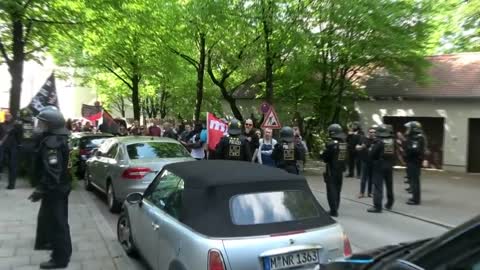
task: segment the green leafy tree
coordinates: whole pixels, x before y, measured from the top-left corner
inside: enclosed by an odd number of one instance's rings
[[[45,52],[49,45],[51,44],[56,32],[63,31],[67,31],[85,22],[82,11],[84,6],[81,0],[77,1],[55,0],[50,1],[40,0],[2,0],[0,3],[0,54],[2,58],[0,62],[6,63],[11,77],[10,102],[9,107],[14,116],[19,109],[23,78],[24,64],[25,60],[40,60],[40,55]]]

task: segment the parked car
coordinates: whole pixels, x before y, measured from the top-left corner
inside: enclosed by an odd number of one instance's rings
[[[69,139],[70,149],[70,159],[75,163],[71,164],[75,174],[79,177],[83,177],[85,174],[86,159],[87,161],[93,154],[93,153],[106,138],[114,137],[112,136],[114,135],[107,133],[80,132],[76,133],[72,133]]]
[[[463,224],[453,229],[438,237],[429,239],[425,239],[413,242],[387,246],[353,255],[346,260],[332,263],[322,268],[328,270],[351,270],[355,269],[384,270],[420,270],[424,269],[433,270],[480,270],[480,215]]]
[[[128,254],[139,253],[152,269],[241,270],[318,269],[319,263],[323,263],[350,255],[351,251],[350,243],[344,233],[342,227],[329,216],[315,198],[304,177],[287,173],[282,170],[248,162],[212,160],[170,164],[164,167],[144,193],[133,193],[128,195],[118,222],[117,233],[119,241]]]
[[[178,142],[174,140],[167,138],[137,136],[133,137],[115,137],[107,139],[87,162],[85,177],[85,188],[88,190],[95,188],[107,194],[107,202],[110,210],[113,212],[118,212],[127,194],[134,192],[143,192],[146,188],[153,180],[157,173],[167,164],[177,162],[193,160],[185,147]]]

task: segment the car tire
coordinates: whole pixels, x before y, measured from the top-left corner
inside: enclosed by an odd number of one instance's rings
[[[84,186],[87,191],[91,191],[93,190],[93,186],[91,182],[91,179],[90,178],[88,169],[85,170],[84,179]]]
[[[124,211],[120,216],[117,223],[117,238],[122,247],[126,253],[127,255],[132,257],[136,255],[137,255],[137,249],[133,240],[131,227],[129,218],[127,213]]]
[[[112,183],[111,185],[111,181],[108,181],[107,186],[107,191],[106,189],[107,195],[107,202],[110,212],[114,213],[118,213],[120,210],[121,209],[120,204],[116,198],[114,189]]]

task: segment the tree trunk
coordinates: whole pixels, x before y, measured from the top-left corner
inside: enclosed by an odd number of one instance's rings
[[[270,0],[263,0],[262,2],[263,28],[264,32],[265,50],[265,65],[266,87],[266,100],[269,104],[273,104],[274,91],[273,80],[273,67],[274,63],[273,58],[273,53],[271,41],[271,37],[273,29],[272,30],[273,10],[273,2]]]
[[[138,74],[134,74],[132,78],[132,94],[131,92],[132,102],[133,108],[134,120],[140,120],[141,112],[139,96],[139,89],[140,77]]]
[[[126,114],[125,111],[125,104],[124,97],[121,97],[120,101],[121,103],[121,115],[124,119]]]
[[[13,56],[12,60],[9,64],[9,70],[11,78],[10,100],[9,105],[11,113],[15,118],[20,107],[21,92],[22,90],[23,74],[25,55],[25,45],[23,39],[23,24],[20,18],[12,18],[12,27],[13,43],[12,47],[13,51]]]
[[[194,118],[195,122],[200,120],[200,115],[203,98],[204,73],[205,71],[206,49],[206,36],[204,33],[200,33],[199,36],[199,46],[200,54],[197,72],[197,83],[196,100]]]

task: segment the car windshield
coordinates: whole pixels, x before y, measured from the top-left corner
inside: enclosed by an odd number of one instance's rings
[[[81,148],[98,148],[100,144],[101,144],[109,137],[89,137],[81,140],[80,147]]]
[[[230,199],[230,209],[232,222],[237,225],[253,225],[293,221],[317,217],[319,216],[319,212],[315,204],[313,196],[302,191],[298,190],[291,190],[287,191],[264,192],[236,195]]]
[[[166,158],[174,158],[189,157],[188,151],[181,145],[176,143],[154,142],[143,142],[139,143],[135,143],[127,145],[127,149],[128,155],[130,159],[143,159]]]

